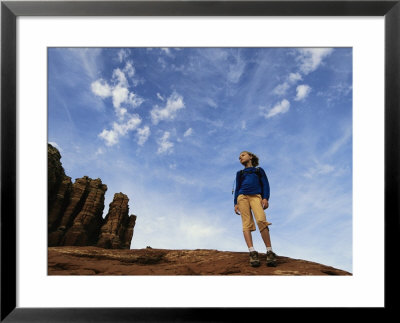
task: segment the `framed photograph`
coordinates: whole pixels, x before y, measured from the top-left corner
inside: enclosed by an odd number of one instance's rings
[[[400,3],[396,1],[167,1],[3,1],[1,5],[1,134],[2,142],[1,186],[1,321],[11,322],[35,320],[60,322],[107,321],[234,321],[238,311],[261,318],[271,309],[328,308],[359,308],[394,309],[391,290],[398,283],[393,264],[399,233],[399,112]],[[127,275],[109,271],[96,276],[91,269],[70,268],[69,274],[60,274],[65,268],[48,269],[47,144],[51,144],[60,151],[67,176],[100,176],[110,188],[104,205],[109,204],[114,193],[128,191],[133,200],[131,213],[138,214],[139,226],[133,236],[131,248],[145,248],[148,239],[156,244],[146,248],[240,250],[244,240],[236,244],[242,223],[233,211],[230,171],[239,169],[235,150],[250,149],[257,153],[257,140],[265,147],[260,154],[260,166],[270,166],[272,183],[270,207],[273,225],[272,235],[285,256],[313,261],[342,269],[351,274],[342,276],[329,270],[325,276],[282,271],[269,275],[196,274],[192,269],[179,275],[145,274]],[[185,219],[175,214],[189,211],[194,213]],[[203,180],[195,180],[190,174],[200,173]],[[253,235],[255,247],[264,244]],[[60,228],[55,223],[50,231],[55,232]],[[146,213],[155,215],[150,218],[140,217]],[[238,296],[251,293],[248,300]],[[144,170],[137,175],[131,168]]]

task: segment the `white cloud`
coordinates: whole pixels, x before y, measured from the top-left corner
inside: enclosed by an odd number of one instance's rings
[[[241,128],[242,130],[246,130],[247,126],[246,122],[244,119],[241,124]]]
[[[266,113],[264,112],[263,114],[266,119],[267,119],[279,114],[288,112],[290,106],[290,102],[287,100],[285,99],[283,100],[277,104],[271,109]],[[260,108],[263,110],[265,110],[265,108]]]
[[[108,84],[105,80],[101,79],[100,79],[98,80],[97,80],[91,84],[91,89],[94,94],[104,99],[112,95],[111,87]]]
[[[167,66],[167,64],[165,60],[163,59],[165,58],[159,57],[158,59],[158,63],[161,65],[162,69],[165,69]]]
[[[288,78],[290,82],[294,83],[300,80],[302,80],[302,76],[298,73],[290,73],[290,74]]]
[[[237,83],[239,80],[244,71],[245,65],[246,67],[246,62],[243,60],[238,56],[237,58],[236,56],[236,62],[233,64],[229,65],[228,78],[229,81],[233,83]]]
[[[177,66],[174,64],[171,65],[171,70],[177,72],[181,72],[185,74],[186,70],[186,69],[185,65],[181,64],[180,66]]]
[[[157,153],[160,154],[167,153],[171,153],[173,149],[174,144],[173,143],[169,141],[170,133],[171,132],[166,131],[162,137],[158,140],[159,147]]]
[[[161,52],[162,50],[165,54],[170,55],[171,53],[169,48],[161,48]]]
[[[318,163],[317,165],[309,169],[307,173],[304,176],[308,178],[312,178],[315,176],[325,175],[331,173],[335,170],[335,167],[331,165],[327,164],[322,164]]]
[[[207,98],[206,101],[208,105],[214,108],[217,108],[218,106],[216,102],[212,99],[211,98]]]
[[[127,122],[122,124],[114,123],[114,129],[117,130],[120,135],[126,135],[128,131],[130,131],[136,129],[137,127],[141,122],[142,121],[138,114],[133,114]]]
[[[281,84],[280,84],[274,88],[273,93],[277,95],[284,95],[288,92],[287,91],[292,85],[300,80],[302,80],[302,76],[298,73],[290,73],[288,77],[287,76],[287,81],[286,81]]]
[[[333,49],[331,48],[307,48],[303,49],[299,49],[300,55],[298,59],[300,62],[300,69],[304,74],[308,74],[312,72],[318,68],[324,58],[332,53]]]
[[[297,86],[296,90],[297,92],[295,99],[297,101],[304,100],[308,95],[311,91],[311,87],[307,85],[304,84],[302,85]]]
[[[273,93],[279,95],[283,95],[287,93],[285,92],[289,89],[290,85],[286,82],[283,83],[279,85],[274,88]]]
[[[350,84],[343,83],[340,83],[333,85],[323,91],[319,91],[316,96],[323,96],[326,101],[329,107],[333,102],[346,98],[351,99],[351,97],[352,96],[348,97],[350,93],[351,95],[352,90],[352,85]]]
[[[125,73],[118,68],[113,71],[112,79],[114,83],[118,86],[123,87],[128,87],[128,82],[126,78]]]
[[[142,121],[140,117],[136,114],[132,115],[131,115],[127,122],[123,123],[119,123],[115,122],[113,124],[113,128],[110,130],[104,129],[99,135],[99,137],[103,139],[105,142],[107,146],[112,146],[118,143],[119,139],[119,137],[124,136],[130,131],[136,129],[141,122]]]
[[[104,99],[111,96],[116,115],[117,115],[120,120],[124,119],[127,112],[127,108],[121,108],[121,104],[126,103],[130,104],[133,107],[138,107],[145,101],[133,92],[129,92],[129,86],[124,72],[118,68],[113,71],[112,81],[115,86],[110,86],[105,80],[101,79],[97,80],[91,84],[91,89],[94,94]],[[129,65],[129,61],[127,64],[128,68],[124,67],[128,74],[135,72],[129,70],[132,68],[133,70],[133,66]]]
[[[134,107],[141,105],[145,101],[133,92],[129,92],[129,85],[125,73],[127,73],[131,78],[135,73],[133,65],[131,61],[127,61],[123,70],[118,68],[114,69],[111,81],[113,85],[110,86],[107,82],[102,79],[97,80],[91,84],[92,92],[104,99],[111,96],[114,109],[120,123],[114,121],[112,129],[104,129],[99,135],[100,138],[104,140],[107,146],[112,146],[118,143],[121,136],[125,136],[129,132],[137,128],[142,121],[140,117],[136,114],[131,115],[126,108],[121,106],[122,104],[126,103]],[[150,129],[145,127],[138,131],[138,143],[142,146],[150,134]],[[122,49],[118,54],[121,61],[127,58],[128,52]]]
[[[161,96],[161,94],[160,93],[157,93],[157,97],[162,101],[166,100]]]
[[[189,129],[188,128],[184,134],[184,137],[187,137],[192,135],[193,134],[193,130],[194,129],[190,128]]]
[[[168,98],[166,105],[162,108],[155,106],[151,111],[151,117],[154,124],[158,124],[160,120],[173,120],[176,116],[177,111],[178,111],[183,108],[185,108],[185,105],[183,101],[183,97],[175,92]]]
[[[129,57],[130,53],[131,52],[127,49],[122,49],[118,52],[118,56],[119,62],[122,62]]]
[[[325,159],[331,157],[343,148],[352,138],[352,127],[350,126],[341,130],[342,136],[335,140],[328,149],[324,155]]]
[[[123,70],[123,72],[125,72],[129,77],[133,77],[135,73],[135,69],[134,69],[132,61],[128,61],[125,66]]]
[[[144,99],[140,97],[136,94],[132,92],[130,92],[128,97],[127,102],[133,106],[133,107],[137,107],[141,105],[144,101]]]
[[[105,153],[105,150],[101,147],[99,147],[95,154],[97,156]]]
[[[71,54],[75,57],[79,59],[79,64],[80,62],[81,67],[90,78],[91,79],[93,79],[97,77],[99,70],[99,63],[97,59],[100,55],[102,51],[101,47],[96,49],[94,48],[69,48],[68,51]]]
[[[122,107],[120,107],[115,109],[116,111],[116,113],[120,121],[122,121],[125,117],[127,114],[127,109]]]
[[[112,130],[108,130],[104,129],[98,136],[106,142],[104,143],[108,146],[112,146],[118,143],[118,134],[116,131]]]
[[[113,102],[113,106],[117,109],[120,107],[121,103],[126,102],[129,92],[127,88],[119,85],[118,85],[112,90]]]
[[[145,126],[142,128],[138,128],[137,130],[138,144],[141,146],[145,145],[144,144],[148,139],[150,135],[150,130],[149,126]]]

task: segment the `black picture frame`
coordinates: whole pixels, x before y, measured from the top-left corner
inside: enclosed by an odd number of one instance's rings
[[[238,320],[243,313],[249,320],[253,317],[259,319],[276,310],[280,310],[280,315],[289,308],[262,309],[228,308],[17,308],[16,303],[17,298],[16,271],[16,194],[17,190],[16,173],[16,136],[17,132],[16,115],[16,20],[18,16],[383,16],[385,20],[385,142],[384,146],[385,172],[384,178],[385,184],[385,308],[377,308],[379,320],[383,311],[396,310],[395,297],[399,281],[394,264],[398,254],[398,240],[400,224],[399,215],[400,196],[399,192],[400,166],[399,134],[400,116],[400,0],[390,1],[386,0],[374,1],[365,0],[357,1],[301,1],[297,0],[287,1],[261,0],[255,1],[169,1],[1,1],[1,8],[1,322],[134,322],[151,321],[155,322],[224,321],[232,322]]]

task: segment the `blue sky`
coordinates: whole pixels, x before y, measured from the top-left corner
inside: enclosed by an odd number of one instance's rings
[[[115,192],[124,192],[130,199],[130,213],[138,216],[132,241],[131,248],[197,249],[201,248],[236,251],[248,251],[242,234],[240,217],[234,213],[232,187],[236,172],[243,167],[237,159],[241,151],[248,150],[258,155],[269,179],[271,189],[270,206],[267,210],[267,220],[272,223],[271,236],[273,249],[278,255],[314,261],[352,272],[352,48],[48,48],[48,141],[59,147],[66,174],[74,179],[85,175],[101,179],[108,186],[104,217]],[[255,247],[260,252],[266,251],[257,230],[253,235]]]

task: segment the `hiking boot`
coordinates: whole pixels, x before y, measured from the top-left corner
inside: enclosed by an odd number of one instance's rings
[[[257,251],[254,251],[250,252],[250,264],[252,267],[256,267],[260,266],[260,262],[258,257],[258,253]]]
[[[272,251],[268,251],[266,255],[266,265],[270,267],[276,267],[276,254]]]

